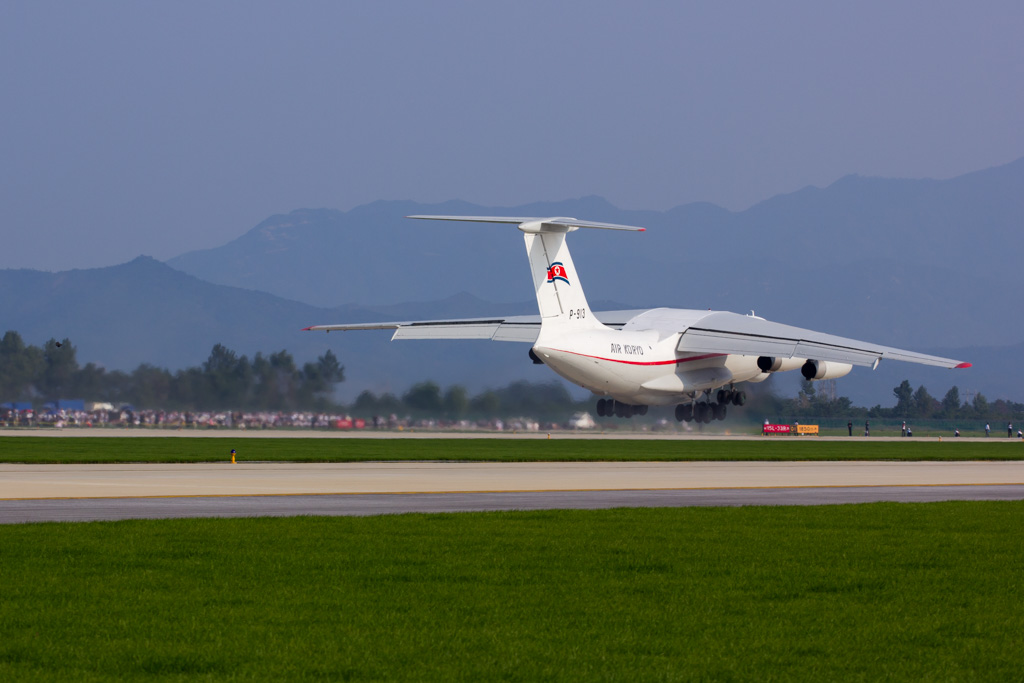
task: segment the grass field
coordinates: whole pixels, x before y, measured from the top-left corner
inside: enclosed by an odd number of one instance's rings
[[[0,680],[345,680],[533,681],[622,680],[1020,680],[1024,665],[1024,503],[958,503],[785,508],[662,509],[241,520],[191,520],[0,526],[3,601],[0,605]]]
[[[241,460],[256,461],[346,462],[396,460],[529,461],[563,461],[602,460],[621,461],[700,460],[1024,460],[1024,444],[1015,440],[995,440],[980,442],[921,440],[879,441],[856,439],[848,441],[821,441],[813,439],[713,440],[658,440],[636,441],[611,440],[527,439],[329,439],[273,438],[259,439],[144,437],[135,438],[71,437],[0,437],[0,463],[203,462],[228,460],[233,447]]]

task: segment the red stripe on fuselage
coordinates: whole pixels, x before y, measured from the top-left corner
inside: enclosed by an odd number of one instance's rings
[[[611,362],[634,365],[650,366],[678,364],[695,361],[727,356],[729,354],[708,354],[662,361],[634,361],[596,356],[558,349],[550,349],[553,351]]]

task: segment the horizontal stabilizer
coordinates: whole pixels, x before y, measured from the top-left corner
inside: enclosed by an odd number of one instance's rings
[[[302,331],[322,331],[395,330],[392,339],[487,339],[497,341],[535,342],[539,334],[541,322],[539,315],[419,321],[402,321],[308,326]],[[623,310],[619,311],[598,312],[594,314],[603,324],[616,329],[620,328],[633,317],[642,312],[638,310]]]
[[[565,217],[507,217],[485,216],[454,216],[432,215],[413,215],[406,218],[415,219],[509,224],[517,224],[523,232],[567,232],[580,228],[588,228],[633,231],[646,231],[643,227],[632,226],[590,221],[583,221],[575,218]]]

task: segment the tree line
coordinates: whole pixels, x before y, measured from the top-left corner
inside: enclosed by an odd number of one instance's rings
[[[9,331],[0,340],[0,402],[30,402],[77,398],[120,405],[129,404],[135,407],[174,410],[326,410],[334,406],[330,398],[336,384],[344,380],[344,369],[331,351],[300,367],[285,349],[265,356],[258,352],[251,360],[218,343],[202,365],[173,372],[144,363],[131,372],[109,371],[90,362],[80,367],[77,358],[77,350],[67,338],[62,341],[51,339],[41,347],[26,345],[17,332]]]
[[[144,409],[188,411],[217,411],[221,410],[347,412],[363,417],[398,415],[453,419],[504,415],[547,417],[559,417],[590,408],[590,401],[576,402],[561,382],[540,383],[518,382],[472,395],[459,384],[443,389],[432,381],[419,382],[400,395],[363,391],[350,406],[338,403],[331,399],[336,385],[344,380],[344,368],[330,349],[315,361],[299,366],[285,349],[265,356],[259,352],[251,359],[217,343],[204,364],[174,372],[145,363],[130,372],[109,371],[90,362],[80,367],[76,349],[70,341],[51,339],[40,347],[25,344],[18,332],[8,331],[0,341],[0,402],[49,402],[74,398]]]
[[[26,345],[18,333],[8,330],[0,341],[0,403],[24,401],[37,403],[72,398],[131,405],[139,409],[350,412],[361,417],[396,414],[457,420],[476,417],[517,416],[557,419],[579,411],[594,411],[591,397],[577,402],[561,382],[535,383],[521,381],[472,395],[460,384],[444,388],[432,381],[417,382],[402,394],[362,392],[350,406],[337,403],[332,398],[336,385],[344,380],[344,368],[331,350],[300,367],[286,350],[249,358],[216,343],[203,365],[172,371],[143,363],[131,372],[109,371],[90,362],[80,367],[76,349],[68,339],[47,341],[42,347]],[[849,398],[822,391],[820,383],[804,381],[796,398],[784,398],[773,394],[769,383],[752,386],[746,414],[854,419],[883,418],[910,420],[932,419],[1024,422],[1024,404],[1000,399],[992,402],[979,392],[966,402],[955,385],[940,399],[933,397],[923,385],[915,390],[907,379],[892,390],[897,404],[892,408],[854,406]]]
[[[784,399],[771,395],[757,395],[758,409],[770,414],[830,418],[882,418],[908,420],[973,420],[997,422],[1008,421],[1017,422],[1024,418],[1024,404],[1002,399],[990,401],[981,393],[974,393],[970,400],[963,399],[957,386],[951,387],[941,399],[932,396],[924,385],[915,388],[905,379],[892,390],[897,404],[889,409],[878,404],[870,408],[854,406],[849,398],[840,396],[835,398],[825,392],[820,391],[817,383],[804,380],[796,398]]]

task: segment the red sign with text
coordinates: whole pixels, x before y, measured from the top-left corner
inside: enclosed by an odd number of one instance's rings
[[[792,430],[791,425],[769,424],[765,424],[763,427],[763,433],[768,434],[790,434]]]

